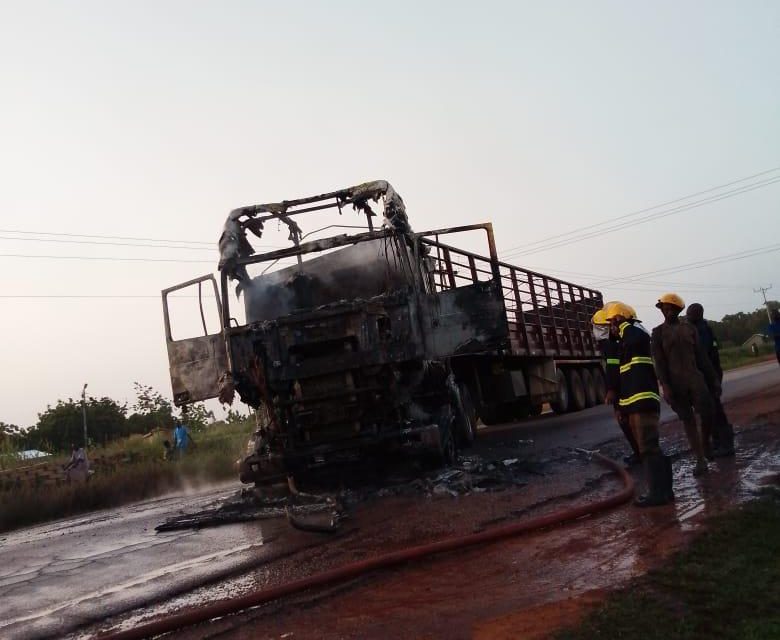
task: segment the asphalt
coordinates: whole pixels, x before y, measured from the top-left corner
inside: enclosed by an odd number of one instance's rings
[[[241,486],[235,483],[200,491],[178,494],[37,526],[0,536],[0,638],[60,638],[83,626],[187,592],[265,561],[295,553],[312,544],[311,539],[291,532],[286,524],[277,520],[246,523],[205,530],[156,534],[153,527],[170,516],[203,508],[232,494]],[[532,457],[544,458],[562,447],[594,448],[616,437],[617,431],[610,408],[603,406],[564,416],[546,415],[534,420],[481,429],[479,438],[499,442],[506,439],[523,443]],[[726,373],[724,384],[724,401],[742,398],[780,382],[780,369],[774,361]],[[674,414],[665,406],[662,419],[671,420]]]

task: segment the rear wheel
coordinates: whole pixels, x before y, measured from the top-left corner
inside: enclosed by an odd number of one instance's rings
[[[586,398],[585,389],[582,378],[576,369],[569,369],[566,375],[568,385],[570,400],[569,407],[569,411],[579,411],[585,408],[586,404]]]
[[[582,369],[580,373],[584,387],[585,393],[585,403],[587,407],[592,407],[599,403],[596,393],[595,384],[591,371],[587,369]]]
[[[554,400],[550,401],[550,406],[555,413],[560,414],[567,412],[569,408],[569,404],[570,400],[569,395],[569,389],[566,377],[564,373],[561,369],[557,369],[555,377],[557,388],[556,396]]]

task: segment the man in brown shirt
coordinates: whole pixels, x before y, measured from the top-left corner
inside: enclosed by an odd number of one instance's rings
[[[711,445],[704,440],[698,426],[694,412],[698,415],[705,432],[712,428],[714,417],[714,407],[710,393],[720,396],[720,384],[713,368],[701,346],[696,328],[687,322],[680,321],[679,316],[686,305],[677,294],[664,294],[656,305],[662,312],[666,321],[652,330],[652,350],[657,376],[662,388],[664,398],[684,423],[687,439],[696,458],[695,475],[700,475],[708,472],[707,458],[712,456]]]

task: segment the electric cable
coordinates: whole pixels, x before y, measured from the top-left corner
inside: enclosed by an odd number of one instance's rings
[[[693,198],[702,195],[744,182],[759,177],[780,171],[780,167],[776,167],[771,169],[764,171],[701,191],[656,205],[618,216],[596,223],[577,228],[570,231],[554,235],[535,241],[515,246],[508,249],[504,253],[508,254],[514,250],[546,244],[566,237],[620,220],[643,214],[659,208],[685,201]]]

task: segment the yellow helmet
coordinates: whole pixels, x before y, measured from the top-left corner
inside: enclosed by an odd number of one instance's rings
[[[636,313],[633,307],[622,302],[616,301],[608,304],[604,309],[606,318],[609,322],[616,317],[621,316],[627,319],[636,319]]]
[[[677,307],[682,310],[686,306],[682,298],[678,295],[674,293],[667,293],[660,296],[656,305],[657,308],[660,308],[662,304],[669,304]]]
[[[592,318],[592,324],[597,325],[608,325],[609,321],[606,316],[606,312],[604,308],[603,308],[596,311]]]

